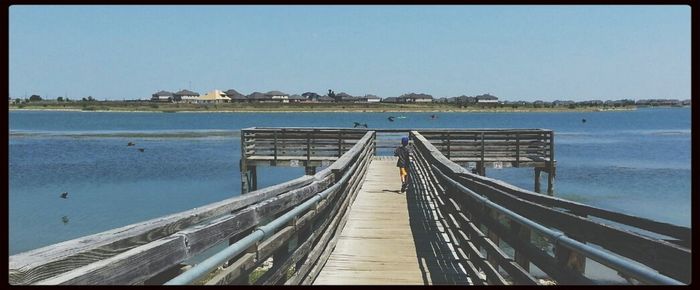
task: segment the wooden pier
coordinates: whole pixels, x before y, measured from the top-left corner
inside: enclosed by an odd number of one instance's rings
[[[368,176],[362,186],[355,201],[351,207],[348,221],[340,235],[339,241],[319,275],[313,284],[329,284],[333,285],[354,284],[366,285],[371,284],[424,284],[419,265],[409,219],[406,193],[399,192],[401,186],[395,158],[372,161],[367,172]]]
[[[248,128],[241,135],[241,155],[242,195],[193,209],[9,256],[9,283],[15,285],[156,285],[205,284],[209,285],[242,284],[419,284],[496,285],[590,284],[611,283],[598,281],[591,277],[587,263],[595,263],[619,278],[615,283],[664,285],[691,284],[691,232],[689,228],[616,212],[554,197],[553,185],[556,169],[554,154],[554,131],[542,129],[420,129]],[[408,191],[399,193],[398,174],[393,157],[377,156],[377,148],[392,148],[397,141],[387,142],[377,135],[402,132],[410,136],[412,151]],[[533,167],[535,172],[534,192],[486,176],[486,167]],[[257,188],[257,166],[280,166],[305,167],[306,175],[266,188]],[[539,172],[548,172],[548,195],[539,194]],[[271,268],[261,268],[268,261],[272,262]],[[209,250],[224,248],[212,254]]]

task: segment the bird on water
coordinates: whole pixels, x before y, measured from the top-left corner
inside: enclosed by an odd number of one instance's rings
[[[62,222],[65,224],[67,224],[69,222],[69,218],[67,216],[63,216],[62,218]]]
[[[394,116],[389,116],[387,119],[391,122],[393,122],[395,118]]]
[[[353,128],[361,127],[368,128],[368,126],[365,122],[364,124],[358,122],[354,122],[354,124]]]
[[[139,148],[138,149],[140,152],[144,152],[146,150],[143,148]]]
[[[127,146],[135,146],[135,143],[131,142],[128,142]]]
[[[67,199],[68,192],[65,192],[61,193],[60,197],[66,199]]]
[[[586,118],[582,119],[582,123],[586,123],[586,119],[584,119]]]

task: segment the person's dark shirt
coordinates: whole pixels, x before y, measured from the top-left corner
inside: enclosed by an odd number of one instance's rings
[[[394,152],[394,156],[399,156],[396,166],[399,167],[408,168],[410,164],[409,150],[410,150],[408,145],[404,146],[403,145],[398,147],[397,147]]]

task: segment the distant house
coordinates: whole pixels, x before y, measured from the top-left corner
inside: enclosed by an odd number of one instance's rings
[[[350,103],[359,102],[361,98],[352,96],[344,92],[342,92],[335,95],[335,97],[336,101],[341,102]]]
[[[288,103],[289,101],[289,95],[279,91],[270,91],[265,94],[271,98],[269,99],[273,102]]]
[[[309,100],[305,97],[300,95],[295,94],[289,96],[288,99],[290,103],[297,103],[306,102]]]
[[[316,102],[323,103],[331,103],[335,102],[335,99],[329,96],[318,96],[320,97],[316,98]]]
[[[316,93],[312,92],[306,92],[301,95],[301,96],[305,97],[307,100],[312,101],[318,101],[318,98],[321,96]]]
[[[166,91],[161,90],[159,92],[152,94],[151,101],[160,102],[172,102],[173,100],[173,93]]]
[[[499,102],[497,97],[494,96],[489,94],[482,94],[484,95],[479,95],[475,97],[477,103],[497,103]]]
[[[273,102],[271,96],[269,96],[263,93],[259,92],[254,92],[247,96],[247,97],[250,102],[261,103],[266,103]]]
[[[231,98],[229,97],[223,92],[219,90],[214,90],[198,98],[198,102],[201,103],[227,103],[231,102]]]
[[[386,103],[396,103],[398,102],[398,98],[396,97],[389,97],[382,99],[381,102]]]
[[[578,105],[591,106],[599,106],[604,104],[604,102],[600,100],[587,100],[589,101],[585,101],[577,102]]]
[[[198,93],[183,89],[173,94],[173,101],[175,102],[194,103],[198,102],[199,97],[199,93]]]
[[[426,94],[408,93],[410,94],[405,94],[397,98],[397,102],[407,103],[428,102],[432,102],[434,98],[430,95]]]
[[[233,89],[230,89],[226,91],[223,93],[232,100],[230,101],[236,103],[241,103],[250,102],[250,100],[244,95],[240,93]]]
[[[574,101],[558,100],[555,100],[553,103],[554,106],[557,107],[566,107],[572,105],[576,104],[575,103]]]
[[[359,97],[359,101],[361,102],[370,103],[379,103],[381,100],[382,99],[377,96],[369,94],[368,94],[363,97]]]
[[[475,97],[463,95],[459,96],[454,98],[454,102],[461,103],[477,103],[477,98]]]
[[[509,104],[514,105],[525,106],[532,105],[532,103],[531,102],[523,101],[514,101]]]

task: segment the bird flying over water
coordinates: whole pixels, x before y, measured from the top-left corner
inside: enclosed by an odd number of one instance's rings
[[[391,122],[393,122],[395,118],[394,116],[389,116],[387,119]]]
[[[60,197],[66,199],[67,199],[68,192],[65,192],[61,193]]]

